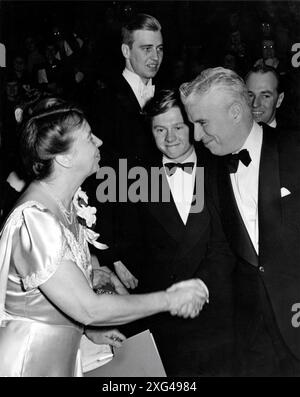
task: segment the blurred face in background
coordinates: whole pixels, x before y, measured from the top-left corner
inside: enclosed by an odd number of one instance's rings
[[[54,46],[55,45],[48,45],[46,48],[45,54],[48,61],[51,63],[55,60],[56,60],[56,50]]]
[[[274,40],[263,40],[262,43],[262,55],[263,59],[267,59],[276,57],[275,56]]]
[[[8,81],[6,85],[6,96],[9,101],[13,101],[17,98],[18,94],[18,82],[16,81]]]
[[[13,64],[14,70],[17,72],[22,73],[24,71],[25,67],[25,62],[24,58],[20,56],[16,56],[14,59]]]

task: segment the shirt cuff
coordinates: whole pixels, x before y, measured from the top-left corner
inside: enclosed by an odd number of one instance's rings
[[[206,293],[206,303],[209,303],[209,291],[205,283],[200,279],[199,279],[203,288]]]

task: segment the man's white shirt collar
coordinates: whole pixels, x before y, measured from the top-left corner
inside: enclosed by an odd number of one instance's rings
[[[270,127],[275,128],[277,127],[277,122],[275,117],[272,122],[268,124]]]
[[[230,174],[230,177],[234,194],[238,208],[257,254],[259,251],[259,238],[258,215],[258,196],[259,174],[259,169],[261,153],[263,138],[262,127],[255,122],[253,122],[252,128],[244,144],[240,150],[247,149],[251,158],[251,161],[247,168],[242,162],[240,162],[236,173]]]
[[[256,167],[259,166],[261,148],[262,146],[262,142],[263,136],[262,131],[262,127],[254,121],[253,124],[252,128],[244,144],[239,151],[244,150],[242,149],[247,149],[251,158],[251,162],[252,166],[255,165]],[[243,165],[240,161],[239,166]]]
[[[126,68],[125,67],[122,74],[132,89],[139,103],[141,108],[143,108],[145,104],[148,100],[154,96],[155,86],[156,85],[152,85],[152,79],[149,79],[147,85],[144,84],[140,76]]]
[[[192,174],[186,172],[179,168],[176,170],[172,176],[168,176],[166,172],[166,177],[176,206],[179,214],[184,224],[186,225],[189,214],[191,208],[191,204],[193,199],[194,186],[196,173],[196,166],[197,158],[194,147],[192,153],[181,163],[183,164],[187,162],[194,162],[195,164]],[[170,162],[176,162],[176,159],[171,159],[164,156],[162,160],[163,164]]]

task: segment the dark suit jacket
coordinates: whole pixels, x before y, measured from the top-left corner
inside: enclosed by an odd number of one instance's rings
[[[300,336],[299,329],[292,326],[292,305],[300,301],[300,251],[299,247],[300,237],[300,136],[286,131],[277,131],[263,124],[263,142],[260,162],[258,204],[259,230],[259,256],[257,256],[239,212],[235,201],[228,171],[224,162],[221,157],[218,165],[217,182],[211,182],[211,186],[216,186],[214,194],[217,198],[221,209],[221,217],[225,233],[232,249],[238,257],[238,265],[236,269],[237,316],[237,325],[240,341],[244,345],[250,342],[253,335],[259,314],[268,311],[275,321],[286,344],[294,355],[300,358]],[[281,190],[284,187],[292,193],[281,198]]]
[[[103,144],[100,149],[101,153],[101,167],[110,167],[115,170],[117,184],[116,187],[116,194],[118,198],[119,159],[125,159],[128,169],[141,163],[145,163],[149,159],[157,156],[157,151],[150,128],[147,124],[144,116],[135,95],[127,81],[120,75],[106,88],[102,90],[100,94],[94,101],[93,109],[88,118],[90,121],[93,133],[103,140]],[[96,231],[100,233],[102,240],[106,242],[109,247],[114,246],[115,240],[115,232],[114,227],[116,219],[115,203],[99,203],[96,197],[97,186],[104,181],[100,179],[95,180],[94,175],[85,182],[84,188],[88,193],[92,204],[98,208],[100,216],[97,221]],[[101,263],[112,268],[112,263],[120,258],[111,248],[101,253]]]
[[[109,86],[102,91],[100,96],[96,101],[93,112],[90,116],[93,121],[93,132],[105,142],[101,150],[105,156],[103,163],[107,160],[109,164],[112,159],[117,160],[120,158],[126,158],[134,164],[149,157],[156,149],[150,128],[147,124],[138,101],[132,89],[124,77],[121,75],[114,80]]]
[[[233,265],[233,258],[225,240],[218,215],[208,196],[205,196],[205,202],[202,211],[197,213],[190,212],[186,225],[182,221],[170,192],[171,201],[167,202],[142,202],[132,205],[130,209],[128,205],[119,206],[117,249],[122,260],[126,265],[139,279],[138,292],[152,292],[158,290],[164,290],[176,282],[192,278],[201,278],[209,288],[210,294],[210,303],[204,307],[198,318],[190,320],[174,317],[169,314],[163,314],[152,316],[140,322],[140,329],[150,328],[154,335],[168,373],[179,375],[215,375],[225,373],[229,368],[226,363],[226,355],[230,351],[233,334],[232,322],[231,269]],[[165,174],[163,172],[162,182],[169,188]],[[178,372],[173,368],[177,362],[183,372]],[[159,162],[151,165],[158,167],[162,167],[161,158]],[[199,162],[202,158],[198,153]],[[199,190],[195,193],[200,196]],[[203,187],[197,186],[203,191]]]

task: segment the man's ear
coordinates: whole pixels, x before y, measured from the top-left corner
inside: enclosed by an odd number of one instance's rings
[[[121,46],[121,50],[123,55],[125,59],[128,59],[130,56],[130,49],[128,45],[123,43]]]
[[[237,123],[241,120],[242,114],[242,106],[239,102],[235,102],[230,106],[229,111],[229,113],[235,123]]]
[[[55,161],[61,166],[65,168],[71,168],[73,163],[73,157],[70,153],[68,154],[59,154],[55,156]]]
[[[284,92],[283,92],[279,94],[277,101],[276,108],[279,108],[280,107],[282,102],[284,98]]]

